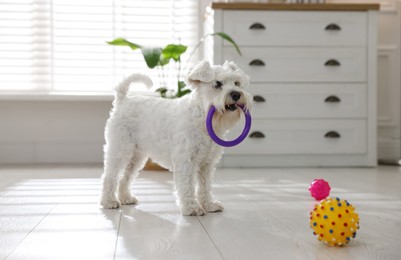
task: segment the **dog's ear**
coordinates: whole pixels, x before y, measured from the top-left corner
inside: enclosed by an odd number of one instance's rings
[[[189,73],[187,77],[187,83],[192,86],[195,86],[202,82],[210,82],[214,79],[215,75],[215,74],[210,65],[209,62],[204,60],[197,64]]]
[[[228,69],[232,69],[230,70],[235,71],[239,69],[237,65],[234,62],[226,60],[223,65],[223,68]]]
[[[241,81],[242,81],[241,85],[246,88],[247,87],[248,87],[250,83],[250,79],[249,76],[244,73],[234,62],[226,60],[224,64],[223,63],[223,68],[231,70],[241,77]]]

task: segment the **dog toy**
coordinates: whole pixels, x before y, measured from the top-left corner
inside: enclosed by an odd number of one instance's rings
[[[317,236],[318,240],[332,246],[342,246],[348,244],[352,238],[355,238],[356,232],[359,228],[359,217],[355,210],[355,208],[346,200],[328,198],[323,200],[318,204],[316,204],[314,210],[310,212],[310,227],[314,230],[313,234]]]
[[[214,142],[221,146],[227,147],[231,147],[237,145],[243,141],[247,136],[250,130],[251,126],[252,119],[250,114],[248,110],[244,108],[244,106],[239,105],[239,106],[242,110],[244,112],[245,118],[245,125],[243,131],[239,137],[235,139],[230,141],[226,141],[221,139],[215,134],[212,123],[212,119],[214,114],[216,110],[216,108],[212,105],[209,110],[208,115],[207,113],[206,124],[207,130],[209,135]]]
[[[328,182],[327,182],[323,179],[316,179],[310,184],[309,189],[311,196],[315,198],[317,200],[321,200],[326,198],[329,196],[331,188]]]

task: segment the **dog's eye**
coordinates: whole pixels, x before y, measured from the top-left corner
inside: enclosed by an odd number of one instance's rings
[[[236,81],[234,82],[235,86],[239,86],[238,87],[240,86],[240,82],[238,81]]]
[[[221,83],[223,82],[217,81],[216,80],[214,87],[217,88],[221,88],[223,84]]]

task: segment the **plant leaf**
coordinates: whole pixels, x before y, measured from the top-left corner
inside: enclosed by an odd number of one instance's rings
[[[162,49],[157,47],[156,48],[143,47],[141,50],[148,67],[152,69],[152,68],[156,67],[159,63],[162,51]]]
[[[191,93],[191,90],[189,89],[185,89],[187,90],[184,90],[179,93],[177,93],[177,98],[179,98],[187,94]]]
[[[191,90],[189,89],[185,89],[187,86],[184,81],[178,81],[177,88],[178,92],[177,90],[176,97],[179,98],[191,92]]]
[[[225,40],[231,43],[236,49],[238,53],[242,56],[242,52],[241,54],[239,47],[238,46],[232,38],[226,34],[222,32],[217,32],[210,35],[217,35],[224,39]]]
[[[169,44],[162,50],[162,54],[164,59],[168,59],[168,61],[171,59],[178,61],[180,60],[180,56],[187,50],[187,46],[182,45],[170,44]]]
[[[133,50],[137,50],[135,49],[141,48],[141,46],[137,44],[130,42],[127,40],[123,38],[117,38],[110,42],[106,42],[110,45],[121,46],[127,46],[131,48]]]
[[[169,63],[170,59],[169,59],[165,57],[163,56],[165,55],[161,55],[160,57],[159,64],[157,65],[163,66]]]
[[[178,81],[177,86],[178,86],[178,90],[179,88],[180,90],[186,87],[186,83],[183,81]]]
[[[166,98],[166,94],[168,90],[167,88],[162,87],[157,89],[156,88],[156,92],[159,92],[161,97]]]

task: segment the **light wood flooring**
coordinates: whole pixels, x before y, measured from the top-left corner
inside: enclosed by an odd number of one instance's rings
[[[216,197],[225,205],[225,211],[198,217],[185,217],[180,214],[172,192],[173,187],[172,174],[167,172],[143,172],[132,187],[141,203],[135,206],[126,206],[117,210],[103,210],[97,204],[101,185],[100,178],[102,167],[0,167],[0,259],[54,260],[61,259],[164,259],[228,259],[279,259],[321,259],[401,259],[401,168],[382,166],[376,168],[362,168],[266,169],[219,169],[216,174],[214,188]],[[316,178],[325,178],[332,187],[331,195],[346,199],[355,206],[360,218],[360,229],[356,237],[346,248],[330,247],[318,241],[313,235],[309,225],[309,213],[316,201],[309,196],[308,185]]]

